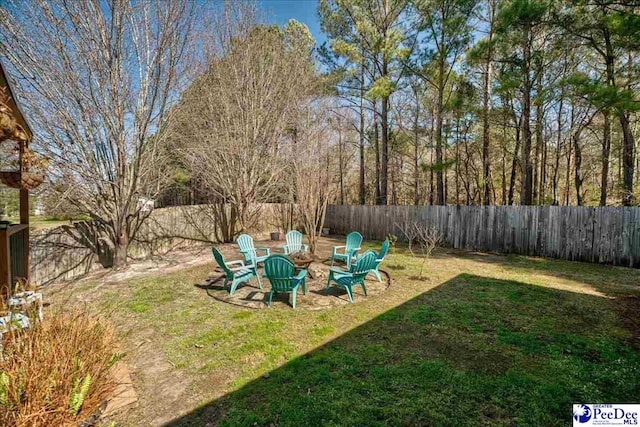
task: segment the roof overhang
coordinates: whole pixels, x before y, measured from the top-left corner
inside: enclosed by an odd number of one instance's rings
[[[18,104],[17,99],[11,85],[1,61],[0,62],[0,87],[4,87],[9,96],[9,107],[11,108],[14,118],[27,134],[29,140],[32,140],[33,136],[31,129]]]

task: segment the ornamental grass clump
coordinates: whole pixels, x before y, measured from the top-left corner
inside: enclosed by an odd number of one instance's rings
[[[0,357],[0,426],[56,426],[77,425],[98,411],[113,392],[115,383],[110,369],[119,358],[113,327],[80,311],[72,311],[51,314],[31,328],[17,333],[5,341],[4,351]]]

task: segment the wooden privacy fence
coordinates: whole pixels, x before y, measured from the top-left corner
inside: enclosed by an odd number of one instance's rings
[[[98,237],[87,223],[80,222],[49,229],[31,232],[30,248],[30,267],[31,281],[42,286],[55,282],[74,279],[108,264],[109,254],[100,251],[96,241]],[[131,243],[129,255],[139,258],[170,252],[178,248],[191,247],[198,243],[210,246],[215,239],[215,220],[208,205],[191,205],[155,209],[141,228],[135,240]],[[251,207],[255,212],[256,219],[250,226],[249,232],[259,234],[277,230],[280,222],[279,209],[284,205],[274,204],[258,204]]]
[[[360,231],[366,238],[383,240],[387,234],[394,234],[402,239],[400,224],[407,221],[429,224],[439,232],[445,245],[449,247],[487,252],[508,253],[636,267],[640,268],[640,207],[587,207],[543,206],[392,206],[330,205],[327,212],[325,226],[330,228],[332,233],[343,234],[353,230]]]

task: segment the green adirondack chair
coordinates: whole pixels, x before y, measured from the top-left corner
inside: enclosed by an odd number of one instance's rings
[[[389,240],[387,239],[382,243],[381,250],[377,254],[375,267],[369,272],[375,275],[378,281],[380,282],[382,281],[380,272],[379,271],[379,267],[389,250],[390,244]]]
[[[356,262],[352,263],[348,271],[337,268],[330,268],[325,294],[328,293],[331,283],[334,282],[336,286],[344,288],[347,292],[350,303],[353,302],[353,287],[359,285],[362,287],[365,297],[367,294],[365,283],[365,279],[374,267],[375,269],[377,255],[375,251],[371,250],[368,250],[358,258]]]
[[[300,231],[292,230],[285,235],[286,244],[282,247],[285,254],[289,254],[301,251],[306,252],[308,251],[308,246],[303,243],[303,235]]]
[[[253,238],[249,235],[243,234],[237,237],[237,243],[246,263],[251,264],[258,265],[258,263],[262,263],[270,254],[270,249],[265,247],[261,247],[257,248],[254,245]],[[258,251],[263,252],[265,255],[258,255]]]
[[[331,260],[331,267],[335,263],[333,262],[337,260],[345,262],[347,266],[347,269],[349,269],[352,261],[356,258],[357,252],[360,248],[363,238],[361,234],[355,231],[349,233],[346,237],[346,246],[337,246],[333,247],[332,251]],[[339,251],[343,248],[343,252]]]
[[[246,266],[242,260],[226,262],[220,251],[215,246],[212,250],[214,258],[219,266],[222,268],[225,274],[225,278],[223,286],[226,289],[229,284],[229,294],[232,295],[240,284],[248,282],[254,277],[256,278],[260,289],[262,290],[261,282],[255,264],[247,265]]]
[[[271,307],[272,299],[274,293],[291,293],[292,306],[295,310],[296,304],[296,299],[298,288],[302,288],[303,295],[306,294],[306,284],[305,280],[307,272],[306,270],[302,270],[294,277],[295,266],[292,260],[285,255],[275,254],[268,257],[264,262],[264,276],[268,279],[271,284],[271,289],[268,296],[268,306]]]

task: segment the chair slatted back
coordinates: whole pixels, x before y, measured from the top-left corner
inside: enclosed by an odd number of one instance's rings
[[[383,243],[379,252],[377,255],[377,259],[378,261],[382,261],[388,252],[390,247],[390,243],[389,239],[386,239]]]
[[[293,277],[295,269],[295,265],[288,256],[276,254],[268,257],[264,262],[264,276],[267,277],[271,284],[273,290],[277,292],[287,292],[292,290],[293,286]]]
[[[228,267],[221,252],[216,248],[214,247],[212,250],[214,258],[219,266],[222,268],[228,278],[233,278],[234,274],[233,273]]]
[[[350,271],[352,274],[352,284],[363,283],[367,275],[371,270],[375,268],[376,264],[377,255],[375,251],[371,250],[368,250],[361,255],[355,263],[351,264]]]
[[[244,234],[241,235],[237,237],[237,243],[241,251],[248,251],[255,250],[253,239],[250,235]]]
[[[353,231],[355,232],[350,232],[346,237],[346,244],[345,253],[349,253],[351,251],[360,247],[362,243],[363,239],[363,237],[359,232]]]
[[[296,230],[291,230],[286,234],[285,239],[290,253],[301,251],[303,247],[303,234]]]

